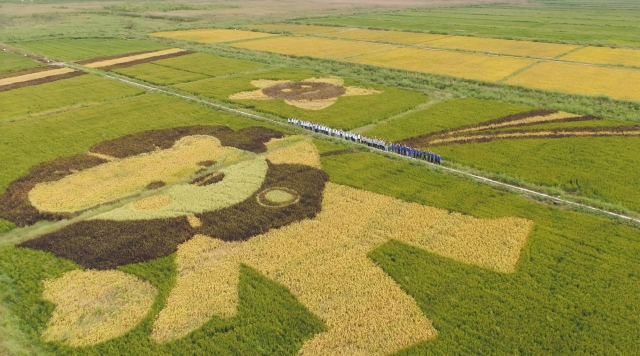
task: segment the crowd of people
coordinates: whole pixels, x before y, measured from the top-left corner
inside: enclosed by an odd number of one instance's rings
[[[401,144],[386,141],[376,138],[371,138],[350,132],[336,129],[323,125],[301,120],[294,118],[288,118],[288,124],[296,125],[314,132],[351,141],[357,143],[365,144],[370,147],[388,152],[392,152],[404,156],[427,161],[436,164],[441,164],[441,156],[432,152],[417,149]]]

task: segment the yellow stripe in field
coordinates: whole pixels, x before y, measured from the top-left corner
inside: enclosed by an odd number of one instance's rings
[[[152,33],[151,36],[179,39],[203,43],[217,43],[266,37],[275,36],[272,34],[248,31],[225,29],[196,29],[192,30],[174,31]]]
[[[640,67],[640,50],[621,48],[597,47],[586,47],[562,57],[563,60],[585,62],[603,64],[622,65]]]
[[[352,28],[342,29],[333,27],[335,32],[325,34],[325,36],[332,37],[366,41],[383,42],[411,45],[418,44],[448,37],[448,35],[421,33],[403,32],[403,31],[356,29]]]
[[[327,26],[311,25],[289,24],[264,24],[260,25],[253,25],[249,28],[271,31],[287,31],[296,34],[313,34],[331,32],[338,31],[344,28],[342,27]]]
[[[85,64],[86,67],[93,68],[98,68],[110,66],[128,62],[160,56],[176,53],[184,51],[183,49],[175,48],[170,49],[141,54],[121,57],[113,59],[96,62]]]
[[[535,60],[477,54],[408,48],[399,48],[387,52],[370,54],[352,58],[350,62],[421,72],[447,75],[471,79],[489,81],[497,81],[506,77],[518,70],[535,63]]]
[[[481,52],[486,52],[510,55],[519,56],[524,56],[540,58],[554,58],[562,54],[578,48],[580,46],[573,45],[524,41],[485,38],[458,36],[454,36],[432,41],[427,44],[429,47],[433,47]]]
[[[279,37],[260,40],[232,44],[232,46],[241,48],[299,56],[308,56],[320,58],[335,59],[341,59],[362,54],[389,50],[397,47],[388,45],[318,38],[312,37]]]
[[[605,95],[615,99],[626,100],[640,100],[640,71],[631,69],[600,67],[580,64],[553,62],[545,62],[528,69],[509,79],[504,83],[509,84],[520,85],[539,89],[586,95]]]
[[[48,77],[58,75],[74,72],[74,70],[69,68],[58,68],[60,69],[55,69],[39,72],[1,79],[0,80],[0,86],[24,82]]]

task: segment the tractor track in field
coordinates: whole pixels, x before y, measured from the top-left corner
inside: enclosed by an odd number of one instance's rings
[[[494,187],[504,188],[527,195],[528,197],[546,199],[556,203],[564,204],[577,209],[582,209],[611,218],[621,219],[631,223],[640,224],[640,219],[600,208],[590,205],[569,200],[534,190],[506,183],[500,181],[462,170],[418,160],[397,154],[375,149],[370,149],[375,153],[387,156],[399,158],[409,161],[418,162],[439,169],[450,174],[464,177],[480,183]],[[182,94],[170,91],[151,84],[144,84],[128,79],[106,73],[102,71],[67,63],[62,64],[74,69],[101,76],[109,79],[136,86],[152,91],[194,102],[221,110],[269,123],[286,128],[290,130],[303,132],[308,135],[327,138],[336,141],[342,142],[342,139],[311,132],[290,124],[274,119],[199,98],[195,96]],[[363,144],[359,144],[353,143],[359,146],[369,147]]]

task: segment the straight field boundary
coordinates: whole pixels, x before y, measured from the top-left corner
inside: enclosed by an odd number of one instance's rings
[[[470,173],[463,170],[445,166],[438,166],[432,163],[419,161],[411,158],[378,150],[373,149],[363,144],[357,144],[353,144],[368,149],[372,152],[386,156],[408,161],[443,172],[462,177],[496,188],[505,189],[512,193],[519,193],[536,199],[540,199],[554,202],[564,204],[578,211],[583,211],[592,213],[632,224],[636,229],[640,224],[640,219],[603,209],[590,205],[569,200],[534,190],[506,183],[477,174]],[[253,113],[217,103],[210,100],[205,100],[191,95],[187,95],[163,89],[152,85],[139,83],[134,81],[97,71],[95,71],[98,75],[149,90],[180,98],[217,109],[271,124],[284,128],[289,131],[302,132],[315,138],[321,138],[331,140],[335,142],[344,142],[341,139],[330,137],[320,134],[313,133],[273,118]],[[84,67],[70,64],[66,65],[77,70],[81,70],[94,73],[94,71]]]

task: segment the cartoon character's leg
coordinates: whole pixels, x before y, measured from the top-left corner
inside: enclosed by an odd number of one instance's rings
[[[228,252],[234,248],[236,244],[228,243],[202,235],[196,235],[189,241],[181,245],[178,249],[176,260],[178,271],[176,285],[169,295],[165,308],[161,311],[154,325],[151,338],[159,342],[167,342],[184,336],[200,327],[213,316],[229,317],[235,314],[238,302],[239,263],[228,259]]]

